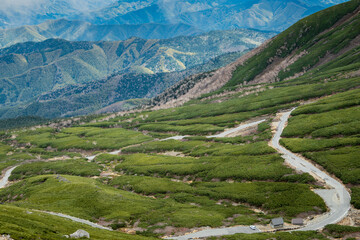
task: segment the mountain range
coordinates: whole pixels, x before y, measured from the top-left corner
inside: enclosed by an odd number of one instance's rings
[[[189,25],[180,23],[176,24],[166,24],[148,23],[136,25],[132,25],[124,24],[120,25],[116,24],[112,25],[97,25],[78,20],[71,21],[63,19],[58,20],[50,20],[38,25],[28,26],[23,26],[16,28],[0,30],[0,48],[8,47],[17,43],[27,42],[29,41],[40,42],[52,38],[59,38],[71,41],[114,41],[125,40],[135,36],[144,39],[166,39],[181,36],[195,36],[204,32]]]
[[[87,21],[100,24],[133,24],[156,23],[184,23],[206,31],[217,29],[242,28],[254,28],[262,30],[282,31],[300,19],[322,9],[346,1],[342,0],[330,1],[323,0],[319,1],[297,0],[286,1],[272,0],[252,0],[248,1],[230,0],[187,0],[183,1],[177,0],[136,0],[130,2],[135,5],[141,5],[142,7],[124,11],[124,4],[126,7],[129,1],[119,1],[88,16]]]
[[[220,63],[210,64],[214,66],[203,69],[195,66],[206,64],[210,60],[223,55],[229,56],[233,53],[242,54],[251,49],[256,47],[266,40],[274,35],[274,33],[243,29],[231,31],[216,31],[192,37],[180,37],[163,40],[146,40],[138,38],[132,38],[124,41],[108,42],[92,42],[86,41],[74,42],[58,39],[50,39],[39,43],[34,42],[20,43],[7,48],[0,49],[0,95],[1,117],[8,117],[17,116],[16,106],[26,106],[34,101],[39,101],[38,97],[52,91],[58,91],[63,88],[69,90],[68,85],[88,84],[94,86],[98,89],[104,89],[100,85],[112,86],[112,93],[107,91],[108,95],[102,94],[102,98],[110,99],[113,94],[117,95],[116,100],[104,101],[109,104],[117,101],[135,98],[152,97],[181,79],[173,77],[168,82],[160,73],[174,72],[176,76],[178,71],[191,70],[183,76],[203,70],[208,71],[235,59],[226,57],[220,58]],[[65,109],[63,105],[55,105],[62,111],[52,110],[57,113],[48,115],[52,117],[60,116],[70,111]],[[128,93],[134,90],[134,81],[144,86],[142,91],[135,95]],[[126,73],[145,74],[156,74],[147,76],[121,75]],[[89,109],[103,108],[107,105],[99,104],[95,107],[85,106]],[[73,90],[74,95],[82,92]],[[27,111],[27,114],[35,114],[35,112]],[[122,76],[114,78],[114,74]],[[101,101],[98,97],[97,101]]]
[[[104,8],[110,4],[114,3],[114,0],[43,0],[2,0],[0,10],[0,28],[11,28],[26,25],[30,25],[39,24],[47,20],[71,17],[80,13],[84,14]]]
[[[11,77],[3,77],[0,96],[6,106],[0,109],[1,115],[20,116],[14,119],[0,119],[0,235],[0,239],[42,239],[53,240],[74,238],[100,240],[210,239],[233,240],[253,239],[310,240],[358,239],[360,235],[359,217],[360,201],[360,0],[353,0],[324,10],[302,19],[281,33],[264,41],[260,46],[242,51],[231,43],[245,32],[219,31],[192,37],[182,37],[166,40],[145,40],[137,38],[115,42],[71,42],[66,40],[52,39],[37,43],[33,42],[21,43],[0,50],[2,73]],[[89,81],[84,74],[105,72],[118,65],[116,61],[126,65],[125,72],[118,72],[104,78]],[[133,111],[86,115],[59,119],[44,119],[36,116],[65,116],[116,111],[147,103],[147,108]],[[164,63],[171,53],[173,66],[181,61],[187,69],[181,71],[163,72],[169,66],[161,65],[157,74],[155,64]],[[56,68],[56,78],[45,75],[19,78],[27,72],[51,72],[53,64]],[[152,74],[137,73],[132,69],[142,63]],[[197,55],[206,56],[203,63],[195,65]],[[124,99],[153,96],[163,92],[153,99]],[[37,88],[49,88],[40,93],[31,92]],[[151,55],[158,54],[159,59],[151,62]],[[172,86],[165,91],[159,90],[166,85]],[[251,32],[253,38],[263,33]],[[83,72],[75,72],[82,65]]]
[[[16,43],[30,41],[42,41],[49,38],[63,38],[67,40],[94,41],[106,40],[111,41],[124,40],[132,36],[149,39],[169,38],[183,35],[190,36],[213,30],[225,30],[243,28],[250,28],[268,31],[282,31],[300,19],[320,10],[338,3],[344,2],[346,0],[335,0],[331,1],[319,0],[315,1],[301,0],[282,1],[276,0],[253,0],[249,1],[227,0],[188,0],[184,1],[172,0],[146,0],[116,1],[112,0],[102,1],[95,0],[89,1],[73,1],[69,0],[53,1],[38,0],[16,1],[16,4],[8,0],[4,0],[0,9],[0,28],[6,28],[8,31],[0,31],[0,47],[6,47]]]

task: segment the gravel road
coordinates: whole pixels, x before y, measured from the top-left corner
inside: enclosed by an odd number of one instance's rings
[[[258,233],[262,231],[258,230],[259,229],[253,230],[249,228],[251,227],[245,226],[236,226],[234,227],[221,228],[211,229],[211,228],[200,231],[182,236],[176,237],[170,237],[165,239],[169,239],[184,240],[199,238],[202,238],[214,236],[219,236],[232,235],[238,233],[245,233],[249,234],[254,233]]]
[[[333,224],[338,222],[342,220],[347,214],[350,208],[350,202],[351,198],[350,195],[343,184],[330,176],[325,172],[324,172],[305,159],[294,154],[283,147],[279,143],[280,137],[286,125],[288,119],[291,113],[295,108],[290,111],[284,113],[280,120],[280,123],[273,138],[271,142],[274,148],[280,153],[287,163],[297,170],[302,172],[311,174],[316,178],[324,182],[331,189],[327,189],[315,190],[315,193],[322,197],[325,202],[330,210],[328,213],[316,218],[307,224],[304,228],[298,229],[298,231],[318,230],[324,227],[329,224]]]
[[[15,166],[11,168],[6,171],[3,178],[0,181],[0,189],[5,187],[8,183],[9,182],[8,180],[11,175],[12,171],[18,166]]]
[[[92,222],[87,220],[82,219],[67,215],[66,214],[58,213],[44,211],[40,211],[40,212],[56,216],[69,219],[76,222],[88,225],[95,228],[106,230],[112,231],[112,229]]]
[[[244,129],[258,125],[263,122],[267,120],[265,119],[262,120],[245,124],[243,124],[235,128],[230,129],[223,132],[219,134],[215,135],[207,136],[207,138],[218,138],[227,137],[228,135]]]

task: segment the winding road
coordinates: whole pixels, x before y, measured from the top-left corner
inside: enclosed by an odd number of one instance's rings
[[[290,111],[284,113],[280,119],[280,122],[271,141],[271,145],[281,154],[287,164],[288,164],[298,171],[308,173],[312,175],[317,179],[324,182],[330,189],[319,189],[313,191],[317,194],[324,200],[330,211],[309,221],[306,226],[292,231],[304,231],[321,229],[328,224],[336,223],[342,220],[347,214],[350,208],[350,195],[343,184],[339,181],[333,178],[323,171],[318,168],[310,162],[303,158],[298,156],[281,146],[279,142],[281,137],[281,135],[294,108]],[[258,229],[252,230],[246,226],[236,226],[234,227],[210,228],[181,236],[175,237],[169,237],[165,239],[186,240],[196,238],[203,238],[213,236],[217,236],[230,235],[238,233],[246,233],[248,234],[262,232]],[[43,212],[45,213],[65,218],[94,227],[102,229],[111,230],[110,229],[89,221],[82,219],[59,213],[47,212]],[[208,138],[215,137],[223,137],[240,130],[257,125],[266,120],[263,120],[241,125],[236,128],[230,129],[218,135],[208,136]],[[4,188],[8,184],[8,180],[12,172],[17,166],[15,166],[6,171],[3,178],[0,181],[0,188]],[[170,138],[164,139],[161,141],[172,139],[181,140],[187,136],[176,136]],[[117,154],[121,151],[110,152],[110,154]],[[91,156],[87,159],[92,160],[96,156]]]
[[[40,212],[48,214],[55,216],[56,216],[69,219],[76,222],[88,225],[89,226],[100,229],[112,231],[112,229],[92,222],[87,220],[82,219],[68,215],[60,213],[51,212],[45,211],[40,211]]]
[[[330,176],[305,159],[291,152],[279,144],[282,133],[291,114],[296,108],[293,108],[291,111],[285,112],[282,116],[278,127],[274,136],[271,141],[272,146],[280,153],[287,163],[297,170],[305,173],[309,173],[317,179],[324,182],[330,189],[321,189],[313,191],[316,193],[323,199],[330,210],[331,211],[311,221],[304,227],[298,230],[302,231],[313,230],[317,230],[322,228],[329,224],[337,223],[343,219],[347,214],[350,208],[350,202],[351,198],[349,193],[343,184]]]
[[[306,226],[292,231],[302,231],[317,230],[321,229],[327,225],[336,223],[342,220],[347,214],[350,208],[350,196],[343,184],[330,176],[305,159],[294,154],[281,146],[279,142],[283,131],[291,114],[296,108],[284,113],[280,119],[280,122],[272,139],[271,142],[272,147],[276,149],[290,166],[299,171],[311,174],[317,179],[323,181],[330,189],[321,189],[313,191],[320,196],[325,202],[330,211],[323,215],[319,216],[308,222]],[[230,235],[238,233],[244,233],[248,234],[261,232],[258,230],[251,230],[249,227],[239,226],[238,227],[220,228],[212,228],[176,237],[170,237],[165,239],[186,240],[196,238],[203,238],[213,236],[219,236]],[[222,137],[228,134],[220,134],[213,136],[217,137]],[[253,123],[259,124],[265,120]],[[231,133],[231,129],[227,131]]]
[[[6,171],[3,178],[0,181],[0,189],[2,188],[6,188],[4,187],[8,184],[9,180],[9,176],[10,178],[12,171],[18,166],[15,166],[11,168]]]

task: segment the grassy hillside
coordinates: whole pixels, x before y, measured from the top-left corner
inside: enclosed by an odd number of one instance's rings
[[[83,224],[79,224],[69,220],[43,213],[37,212],[32,212],[22,208],[11,206],[0,205],[0,221],[1,225],[0,230],[0,234],[10,235],[14,239],[47,239],[51,240],[66,239],[63,235],[70,235],[79,229],[83,229],[90,233],[91,239],[105,240],[106,239],[111,240],[116,239],[133,240],[154,239],[156,238],[150,238],[125,234],[118,232],[113,232],[105,230],[95,229]]]
[[[324,167],[326,170],[342,180],[346,184],[352,187],[352,202],[356,208],[360,207],[359,197],[360,181],[360,161],[358,156],[360,155],[360,141],[359,137],[360,131],[359,127],[360,111],[359,104],[360,90],[357,89],[334,95],[323,99],[312,104],[301,107],[294,111],[291,118],[288,126],[285,130],[283,135],[287,138],[282,139],[282,144],[292,151],[300,153],[310,159]]]
[[[19,164],[12,178],[18,181],[0,191],[1,206],[16,214],[21,209],[54,211],[72,215],[110,226],[119,231],[133,232],[139,235],[159,237],[193,231],[205,226],[213,227],[256,224],[260,227],[267,227],[271,218],[282,216],[288,224],[294,216],[308,220],[327,211],[325,203],[312,189],[325,187],[310,175],[297,172],[284,164],[283,158],[269,145],[279,112],[298,106],[283,134],[282,144],[290,150],[298,153],[321,165],[351,188],[353,205],[358,209],[360,196],[358,175],[359,135],[358,131],[360,82],[358,59],[359,47],[350,45],[342,45],[338,55],[322,59],[316,67],[293,79],[284,79],[280,81],[258,83],[254,80],[247,85],[235,85],[242,82],[242,75],[233,75],[237,83],[229,88],[194,99],[180,107],[158,110],[147,110],[117,114],[109,114],[61,120],[35,128],[7,130],[1,133],[0,162],[2,169]],[[334,12],[338,20],[347,15],[349,21],[340,21],[322,34],[343,32],[357,20],[358,14],[348,15],[360,1],[355,0],[326,11]],[[286,233],[224,236],[225,239],[327,239],[325,235],[314,232]],[[240,132],[235,135],[217,139],[205,137],[248,121],[256,121],[266,119],[263,123]],[[355,233],[358,229],[330,225],[324,233],[339,234]],[[304,46],[312,43],[315,47],[314,39],[304,35],[296,41]],[[168,136],[190,135],[182,140],[165,140]],[[0,225],[0,232],[15,234],[20,233]],[[323,13],[309,17],[314,19],[333,18]],[[19,221],[18,226],[30,231],[26,222]],[[249,68],[252,58],[237,69]],[[34,228],[34,234],[43,234],[43,228]],[[82,158],[95,154],[95,158],[87,162]],[[108,153],[114,150],[122,150],[117,156]],[[272,44],[262,50],[270,52]],[[297,24],[287,32],[295,31]]]
[[[271,67],[277,66],[281,69],[268,77],[267,81],[280,81],[312,69],[316,69],[334,58],[343,56],[351,50],[357,47],[358,38],[360,31],[358,27],[360,19],[359,13],[355,10],[359,8],[359,1],[353,0],[346,3],[333,7],[327,9],[308,17],[298,22],[288,29],[280,34],[267,45],[266,49],[246,62],[243,67],[239,67],[234,73],[232,80],[227,83],[226,87],[235,86],[239,84],[258,80],[260,75],[273,70]],[[339,67],[355,63],[336,61]],[[279,64],[286,59],[287,63]],[[338,22],[341,18],[344,21]]]

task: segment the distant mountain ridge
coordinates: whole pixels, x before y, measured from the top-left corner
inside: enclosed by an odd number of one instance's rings
[[[327,77],[336,72],[341,76],[348,78],[360,76],[359,70],[360,66],[360,0],[352,0],[352,1],[329,8],[301,20],[283,32],[229,65],[219,69],[210,74],[194,80],[189,78],[182,80],[153,99],[150,106],[157,108],[167,108],[181,105],[192,99],[199,98],[223,97],[234,91],[239,91],[243,88],[282,81],[287,81],[291,84],[292,80],[302,81],[311,83],[311,78],[328,81]]]
[[[86,3],[82,9],[81,5],[85,0],[74,1],[66,0],[49,1],[41,0],[28,0],[28,3],[35,2],[39,4],[26,6],[26,8],[16,7],[10,4],[4,4],[0,10],[0,28],[6,28],[10,31],[0,31],[0,47],[6,47],[19,42],[34,41],[40,41],[50,38],[63,38],[69,40],[97,41],[102,40],[123,40],[133,36],[149,39],[160,38],[168,38],[183,35],[189,36],[214,30],[225,30],[243,28],[257,29],[267,31],[282,31],[300,19],[327,7],[346,1],[342,0],[327,1],[323,0],[310,1],[306,0],[293,0],[289,1],[271,0],[252,0],[248,1],[230,0],[140,0],[107,0],[103,2],[92,0]],[[55,21],[66,17],[67,20]]]
[[[93,11],[103,8],[115,2],[115,0],[41,0],[27,0],[23,1],[15,0],[2,0],[0,10],[0,28],[14,28],[26,25],[34,25],[39,24],[47,20],[51,20],[63,18],[68,18],[80,14],[86,15]]]
[[[138,38],[132,38],[124,41],[104,42],[91,42],[87,41],[71,42],[60,39],[51,39],[41,42],[29,42],[16,44],[6,48],[0,49],[0,99],[0,116],[9,114],[15,106],[25,105],[38,100],[38,96],[72,85],[81,85],[89,83],[96,86],[98,81],[115,73],[119,75],[128,73],[143,74],[151,74],[182,71],[187,70],[206,63],[210,60],[222,55],[234,52],[243,53],[257,46],[270,37],[274,36],[274,33],[268,33],[251,30],[244,29],[233,31],[216,31],[192,37],[180,37],[163,40],[146,40]],[[159,87],[153,94],[147,93],[155,87],[145,82],[141,84],[145,86],[142,94],[133,97],[152,97],[176,82],[180,78],[173,78],[165,84],[161,82],[165,79],[161,78],[150,81],[158,83]],[[125,77],[123,85],[131,85],[131,81],[137,81],[136,77]],[[120,100],[127,100],[126,96],[131,96],[125,88],[122,96],[116,98]],[[146,81],[156,77],[150,76],[142,78]],[[1,112],[1,108],[6,109],[6,113]],[[87,89],[91,89],[90,85]]]
[[[75,20],[77,21],[71,21],[63,19],[57,20],[50,20],[38,25],[30,26],[24,26],[16,28],[0,30],[0,48],[8,47],[17,43],[32,41],[37,42],[52,38],[59,38],[71,41],[114,41],[125,40],[133,37],[137,37],[145,39],[164,39],[173,38],[179,36],[194,36],[202,33],[203,32],[189,25],[180,23],[176,24],[163,24],[149,23],[137,25],[96,25],[86,22]]]

